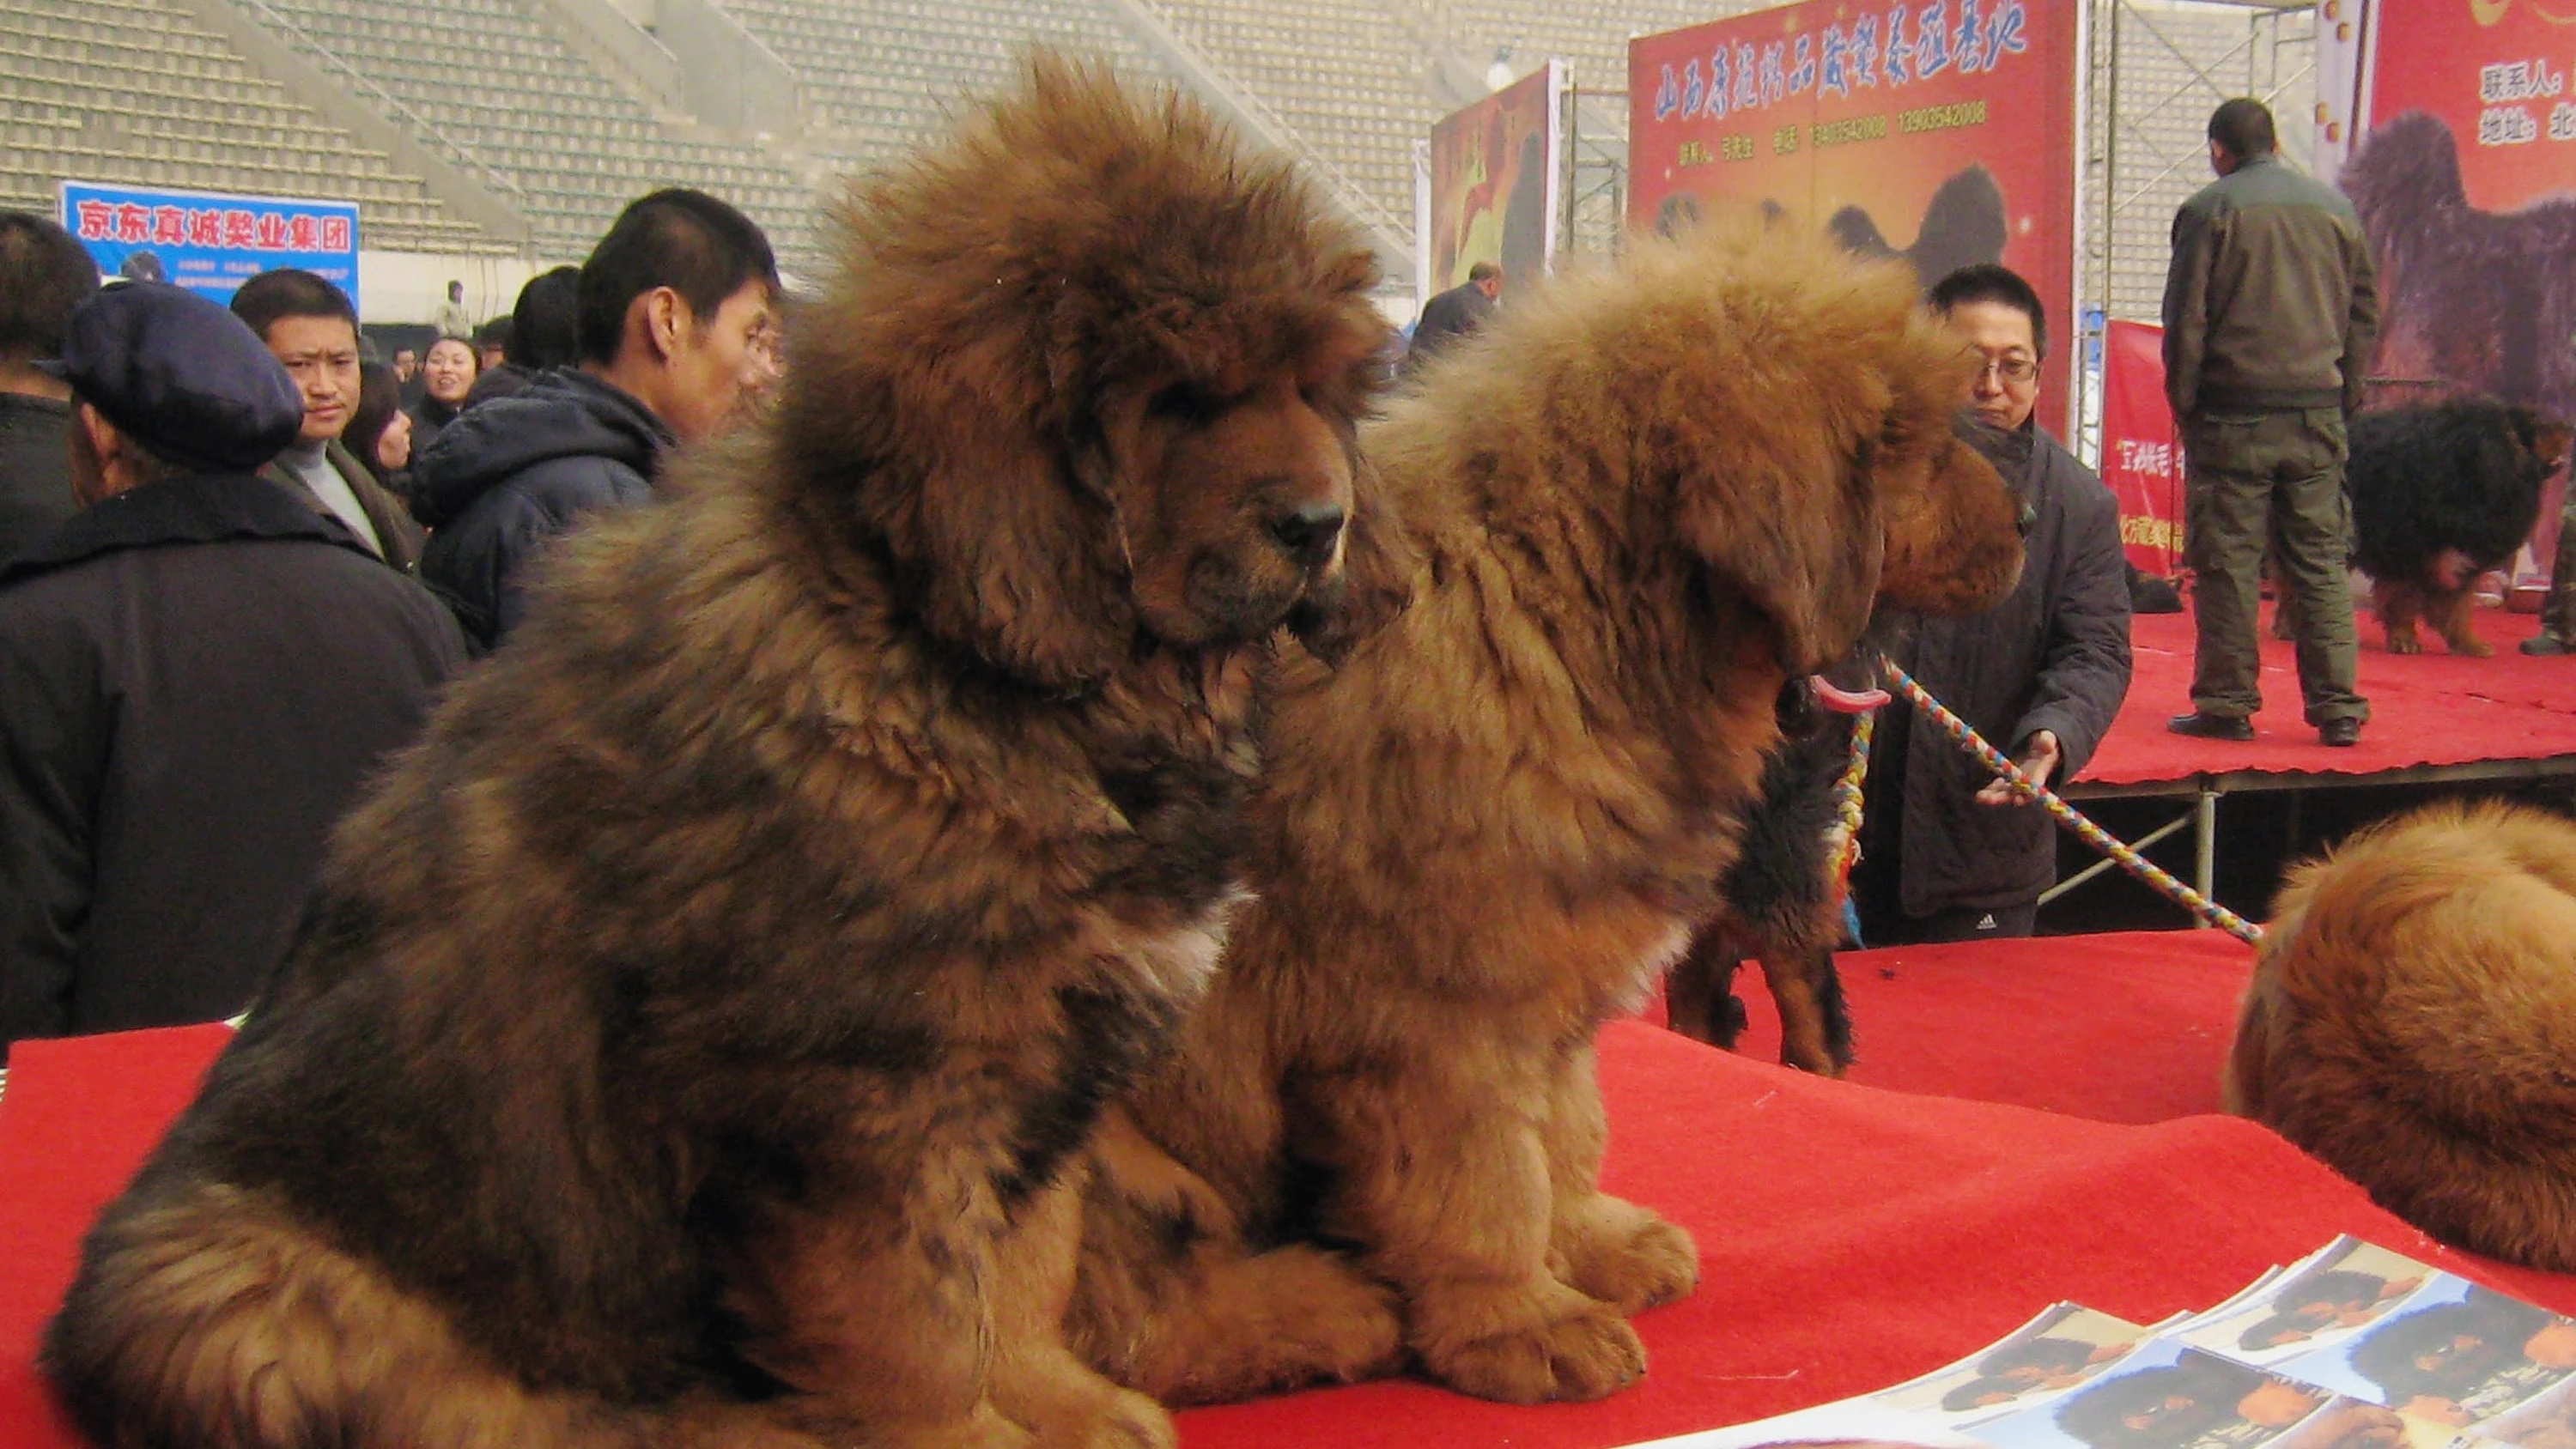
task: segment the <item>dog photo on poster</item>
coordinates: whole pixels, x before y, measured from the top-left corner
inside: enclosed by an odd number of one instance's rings
[[[2076,16],[2075,0],[1803,0],[1793,4],[1630,41],[1630,218],[1634,226],[1668,228],[1716,207],[1759,205],[1823,225],[1855,252],[1905,257],[1927,286],[1961,264],[2000,261],[2024,275],[2048,305],[2056,340],[2044,365],[2040,418],[2062,434],[2072,399],[2064,340],[2072,336]]]
[[[1430,136],[1429,223],[1429,296],[1465,283],[1470,266],[1486,260],[1501,264],[1508,288],[1514,279],[1533,280],[1548,270],[1556,245],[1554,221],[1559,211],[1559,109],[1563,88],[1561,64],[1551,60],[1540,70],[1435,124]]]
[[[2576,196],[2576,92],[2568,85],[2576,63],[2576,4],[2565,0],[2396,0],[2373,6],[2367,17],[2360,139],[2336,178],[2361,217],[2380,270],[2383,334],[2373,372],[2379,402],[2421,401],[2458,392],[2479,392],[2576,420]],[[2544,571],[2556,539],[2562,481],[2540,503],[2532,551]]]

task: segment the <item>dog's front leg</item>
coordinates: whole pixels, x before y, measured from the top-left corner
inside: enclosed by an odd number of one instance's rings
[[[793,1390],[768,1404],[777,1419],[824,1442],[901,1449],[1025,1449],[1032,1436],[998,1412],[988,1396],[995,1335],[989,1289],[1004,1217],[981,1178],[948,1171],[909,1184],[900,1198],[868,1186],[811,1182],[792,1198],[772,1194],[739,1206],[740,1233],[725,1263],[725,1304],[743,1323],[742,1356]]]
[[[1598,1091],[1594,1050],[1589,1043],[1558,1056],[1550,1086],[1551,1115],[1546,1132],[1550,1178],[1555,1194],[1551,1249],[1553,1265],[1569,1285],[1628,1314],[1684,1297],[1695,1288],[1699,1274],[1696,1245],[1687,1233],[1650,1210],[1598,1191],[1597,1181],[1606,1142],[1606,1116]]]
[[[999,1246],[992,1289],[996,1347],[990,1393],[1002,1414],[1030,1431],[1040,1449],[1169,1449],[1176,1437],[1168,1415],[1151,1399],[1118,1386],[1078,1360],[1068,1348],[1063,1327],[1075,1286],[1089,1169],[1083,1154],[1076,1154],[1054,1185],[1041,1189],[1020,1207]]]
[[[1321,1224],[1328,1235],[1364,1243],[1371,1268],[1401,1288],[1409,1310],[1408,1343],[1431,1374],[1461,1392],[1513,1403],[1595,1399],[1625,1386],[1645,1372],[1643,1347],[1617,1308],[1568,1287],[1549,1268],[1552,1197],[1545,1133],[1550,1109],[1546,1046],[1515,1036],[1507,1023],[1480,1025],[1426,1006],[1419,1018],[1437,1027],[1404,1045],[1399,1062],[1308,1077],[1298,1088],[1301,1109],[1320,1130],[1301,1146],[1333,1168],[1337,1183]]]

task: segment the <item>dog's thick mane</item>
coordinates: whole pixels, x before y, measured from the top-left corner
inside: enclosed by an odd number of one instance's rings
[[[1332,691],[1346,717],[1336,724],[1307,717],[1303,695],[1326,688],[1317,671],[1288,670],[1267,795],[1297,821],[1283,849],[1333,853],[1298,869],[1383,872],[1384,886],[1351,880],[1353,892],[1400,902],[1452,833],[1574,891],[1604,890],[1645,870],[1687,911],[1703,906],[1731,847],[1732,819],[1777,734],[1773,708],[1782,680],[1847,652],[1867,619],[1882,564],[1878,505],[1854,458],[1914,451],[1949,431],[1958,349],[1922,311],[1902,263],[1854,264],[1801,231],[1753,225],[1634,245],[1617,267],[1566,275],[1434,363],[1437,387],[1393,401],[1366,440],[1420,561],[1410,611],[1356,653]],[[1334,775],[1386,771],[1394,753],[1407,758],[1422,805],[1342,826],[1321,821],[1345,796]],[[1483,700],[1481,728],[1458,737],[1459,699]],[[1772,402],[1789,385],[1813,400],[1791,416]],[[1498,779],[1529,798],[1495,793]]]
[[[1379,274],[1356,228],[1329,221],[1310,184],[1283,158],[1250,155],[1197,103],[1173,92],[1143,100],[1112,84],[1105,71],[1041,53],[1028,65],[1027,103],[972,116],[951,142],[855,186],[835,212],[842,246],[830,291],[797,320],[781,405],[792,450],[781,458],[829,520],[890,560],[895,578],[928,627],[1047,687],[1080,688],[1117,669],[1136,633],[1102,472],[1108,466],[1101,410],[1173,390],[1223,400],[1265,376],[1313,369],[1313,359],[1365,359],[1387,334],[1367,294]]]
[[[1707,584],[1683,577],[1691,546],[1713,532],[1730,535],[1746,566],[1727,586],[1750,588],[1785,669],[1805,673],[1847,653],[1867,619],[1881,564],[1878,536],[1836,539],[1830,509],[1770,508],[1761,487],[1859,489],[1849,461],[1855,454],[1915,451],[1949,430],[1954,399],[1933,389],[1959,372],[1956,347],[1918,307],[1912,280],[1900,262],[1851,263],[1797,228],[1737,218],[1669,239],[1634,238],[1619,266],[1572,272],[1509,311],[1441,364],[1468,384],[1393,400],[1368,442],[1423,546],[1453,555],[1487,549],[1507,568],[1550,577],[1530,600],[1582,599],[1599,610],[1565,646],[1644,654],[1653,646],[1636,632],[1666,628],[1675,599],[1644,590]],[[1684,493],[1713,474],[1759,500],[1721,516],[1692,508]],[[1812,378],[1816,415],[1790,415],[1767,400],[1792,372]],[[1839,552],[1853,588],[1817,590],[1797,561]],[[1515,406],[1527,387],[1503,382],[1543,365],[1549,408]],[[1799,617],[1786,600],[1822,593],[1834,602],[1823,617]],[[1462,478],[1426,497],[1418,479]],[[1924,380],[1899,397],[1889,379]],[[1583,505],[1624,509],[1621,517],[1587,512]]]

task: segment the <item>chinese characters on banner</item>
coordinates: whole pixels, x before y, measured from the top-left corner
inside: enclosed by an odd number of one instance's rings
[[[2369,12],[2360,141],[2336,177],[2359,211],[2381,269],[2382,341],[2373,370],[2376,402],[2417,401],[2461,391],[2483,392],[2576,419],[2576,198],[2576,94],[2569,83],[2576,61],[2576,5],[2562,0],[2380,0]],[[2564,479],[2552,482],[2532,542],[2537,561],[2517,569],[2517,585],[2537,586],[2555,544]]]
[[[2029,279],[2048,308],[2052,346],[2044,367],[2039,418],[2063,436],[2073,397],[2067,365],[2073,347],[2076,0],[1803,0],[1786,6],[1630,41],[1630,219],[1641,228],[1667,225],[1712,207],[1774,205],[1831,229],[1848,247],[1904,253],[1927,284],[1960,264],[2000,260]]]
[[[1499,261],[1507,279],[1532,280],[1546,272],[1555,251],[1560,185],[1562,67],[1552,60],[1535,73],[1435,124],[1429,146],[1430,290],[1434,294],[1461,284],[1476,261]]]
[[[242,282],[261,272],[288,266],[312,271],[357,297],[359,232],[358,208],[354,203],[149,189],[110,183],[61,182],[61,223],[87,248],[107,276],[170,282],[225,302]]]
[[[2179,571],[2184,477],[2182,448],[2164,388],[2161,326],[2112,319],[2105,328],[2100,476],[2118,500],[2121,537],[2128,560],[2148,576],[2169,577]]]

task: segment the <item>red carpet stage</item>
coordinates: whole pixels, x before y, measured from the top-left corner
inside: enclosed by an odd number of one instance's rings
[[[2208,1114],[2247,953],[2218,933],[2177,932],[1853,953],[1843,959],[1862,1051],[1852,1082],[1827,1082],[1695,1045],[1643,1022],[1620,1023],[1603,1038],[1602,1071],[1613,1123],[1609,1187],[1657,1207],[1697,1233],[1706,1277],[1696,1296],[1639,1320],[1653,1363],[1643,1384],[1600,1403],[1515,1410],[1412,1383],[1377,1384],[1193,1412],[1181,1420],[1186,1449],[1263,1449],[1294,1444],[1594,1449],[1757,1417],[1891,1384],[1979,1348],[2062,1297],[2143,1322],[2214,1304],[2260,1273],[2349,1230],[2564,1311],[2576,1311],[2576,1279],[2499,1268],[2437,1248],[2264,1129]],[[126,1176],[222,1042],[219,1027],[20,1046],[0,1116],[0,1443],[17,1449],[72,1446],[29,1366],[35,1336],[66,1282],[81,1226]],[[1745,975],[1757,1038],[1775,1033],[1755,974]]]
[[[2422,787],[2456,783],[2515,791],[2530,781],[2576,779],[2576,657],[2536,658],[2519,654],[2514,645],[2537,632],[2537,616],[2486,608],[2475,615],[2480,634],[2497,652],[2486,660],[2450,656],[2436,640],[2420,656],[2389,655],[2374,616],[2361,615],[2358,680],[2374,711],[2355,748],[2327,748],[2304,721],[2290,643],[2262,638],[2264,709],[2256,718],[2257,739],[2239,743],[2180,737],[2164,728],[2169,716],[2189,710],[2194,643],[2189,614],[2139,616],[2133,621],[2134,678],[2123,709],[2084,774],[2059,792],[2092,814],[2092,802],[2138,802],[2102,817],[2102,823],[2140,848],[2192,826],[2189,836],[2159,861],[2203,892],[2259,918],[2284,863],[2397,805],[2349,793],[2352,787]],[[2131,905],[2106,911],[2092,904],[2042,915],[2055,929],[2102,930],[2174,920],[2133,890]],[[2218,817],[2223,796],[2266,792],[2256,818],[2231,832],[2224,871]],[[2082,887],[2093,871],[2074,875],[2090,852],[2064,854],[2067,878],[2042,903]],[[2308,816],[2323,829],[2301,836],[2302,803],[2316,790],[2346,791]],[[2191,802],[2178,818],[2158,811],[2158,797]]]
[[[2484,608],[2476,613],[2480,636],[2498,651],[2485,660],[2451,657],[2435,639],[2421,656],[2386,653],[2377,619],[2361,615],[2358,683],[2374,711],[2357,747],[2327,749],[2304,722],[2291,644],[2269,638],[2267,607],[2261,682],[2265,703],[2254,742],[2234,743],[2181,737],[2164,729],[2167,718],[2192,708],[2193,624],[2190,614],[2138,615],[2133,622],[2134,678],[2124,709],[2071,796],[2134,794],[2136,786],[2222,776],[2313,774],[2353,776],[2411,769],[2576,758],[2576,656],[2533,658],[2517,653],[2516,643],[2537,633],[2537,617]]]

